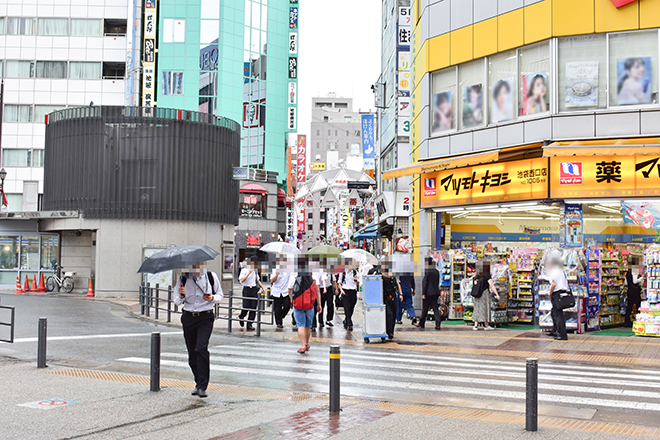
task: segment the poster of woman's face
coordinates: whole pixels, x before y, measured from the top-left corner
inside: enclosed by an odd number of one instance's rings
[[[463,98],[462,121],[463,127],[473,127],[482,125],[483,121],[483,88],[482,84],[477,84],[463,88]]]
[[[523,75],[523,100],[522,115],[531,115],[539,113],[544,113],[548,111],[547,94],[547,75],[545,70],[533,73]]]
[[[617,105],[626,105],[647,104],[652,102],[651,93],[652,71],[650,57],[638,57],[634,58],[619,59],[617,62],[617,76],[618,80],[617,87]]]
[[[433,123],[432,130],[434,133],[448,130],[454,128],[454,122],[452,100],[452,92],[450,91],[434,94],[433,99]]]
[[[498,122],[510,120],[514,118],[513,103],[513,78],[507,78],[496,81],[492,87],[491,114],[491,118],[492,122]]]

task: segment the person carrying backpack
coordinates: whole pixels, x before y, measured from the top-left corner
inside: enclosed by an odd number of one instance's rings
[[[193,373],[196,385],[191,394],[203,398],[207,397],[206,391],[210,378],[210,354],[208,350],[208,346],[214,323],[213,305],[220,303],[224,296],[219,279],[216,274],[203,268],[204,263],[198,263],[193,266],[193,272],[181,275],[177,281],[179,295],[174,297],[174,301],[177,306],[183,305],[181,320],[185,342],[187,348],[189,365]]]
[[[293,312],[297,325],[299,338],[301,343],[301,348],[297,352],[304,355],[310,348],[309,342],[315,313],[321,313],[321,307],[317,302],[318,288],[310,270],[307,266],[307,261],[304,257],[299,260],[299,270],[293,285],[289,290],[289,294],[293,305]]]

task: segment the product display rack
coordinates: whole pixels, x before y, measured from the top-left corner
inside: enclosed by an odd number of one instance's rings
[[[511,281],[511,291],[510,300],[508,304],[508,312],[509,320],[513,322],[526,323],[532,323],[534,318],[535,311],[533,286],[538,257],[538,253],[535,249],[530,252],[525,254],[514,254],[513,258],[514,262],[515,270],[512,274]]]
[[[601,273],[600,250],[587,250],[588,269],[587,270],[587,292],[588,294],[586,310],[586,331],[600,331],[600,311]]]
[[[461,283],[466,276],[466,254],[461,250],[456,250],[452,258],[451,269],[451,308],[463,307],[461,300],[461,293],[460,291]],[[457,317],[458,320],[464,316]]]
[[[601,266],[600,275],[601,279],[600,308],[600,328],[605,328],[619,326],[625,322],[620,312],[621,297],[624,292],[625,282],[625,270],[621,270],[626,266],[622,263],[620,253],[616,251],[601,251]]]
[[[646,270],[646,287],[643,291],[643,299],[639,311],[636,315],[633,325],[633,330],[637,336],[647,336],[660,337],[660,245],[652,244],[646,251],[644,259]]]
[[[582,325],[586,320],[585,304],[588,296],[585,284],[587,278],[578,267],[575,263],[565,269],[566,277],[570,288],[576,300],[576,305],[572,308],[564,310],[564,314],[567,332],[581,333],[585,331],[585,326]],[[551,331],[553,328],[553,321],[551,315],[552,305],[550,295],[550,289],[551,285],[545,273],[538,278],[538,298],[539,326],[544,331]],[[578,261],[575,257],[578,251],[574,251],[573,257],[568,260]]]
[[[507,313],[508,307],[508,300],[510,293],[510,267],[506,264],[499,264],[494,266],[493,275],[494,284],[500,297],[499,302],[493,297],[491,312],[491,322],[498,324],[509,323],[509,318]]]

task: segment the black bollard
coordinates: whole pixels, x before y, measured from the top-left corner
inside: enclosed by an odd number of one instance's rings
[[[46,368],[47,336],[47,318],[41,317],[43,318],[39,318],[38,329],[38,343],[37,364],[37,368]]]
[[[160,391],[160,365],[161,343],[161,335],[158,331],[151,334],[151,360],[150,387],[150,391],[157,392],[155,391]]]
[[[330,347],[330,398],[330,413],[340,413],[340,346],[334,345]]]
[[[528,358],[526,361],[526,431],[536,432],[538,429],[538,359],[534,358]]]

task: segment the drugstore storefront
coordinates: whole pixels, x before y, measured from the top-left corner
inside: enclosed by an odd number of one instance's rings
[[[653,302],[641,304],[642,310],[660,301],[653,293],[660,292],[660,272],[656,283],[648,256],[659,249],[660,236],[653,227],[660,227],[660,157],[659,138],[632,141],[613,141],[611,146],[596,145],[592,142],[565,142],[542,146],[534,145],[510,151],[491,152],[426,163],[420,181],[420,201],[429,225],[425,239],[443,255],[445,285],[451,292],[453,318],[462,318],[461,312],[469,315],[469,306],[465,308],[465,292],[461,293],[461,282],[475,272],[475,262],[485,259],[500,267],[496,277],[509,294],[507,304],[501,304],[498,322],[536,322],[543,328],[551,326],[548,302],[543,299],[544,283],[534,275],[542,272],[543,253],[551,249],[559,249],[563,252],[574,291],[581,299],[574,315],[568,318],[569,329],[587,331],[625,324],[627,307],[631,307],[633,319],[639,305],[627,305],[625,276],[629,264],[646,264],[649,275],[643,298]]]

